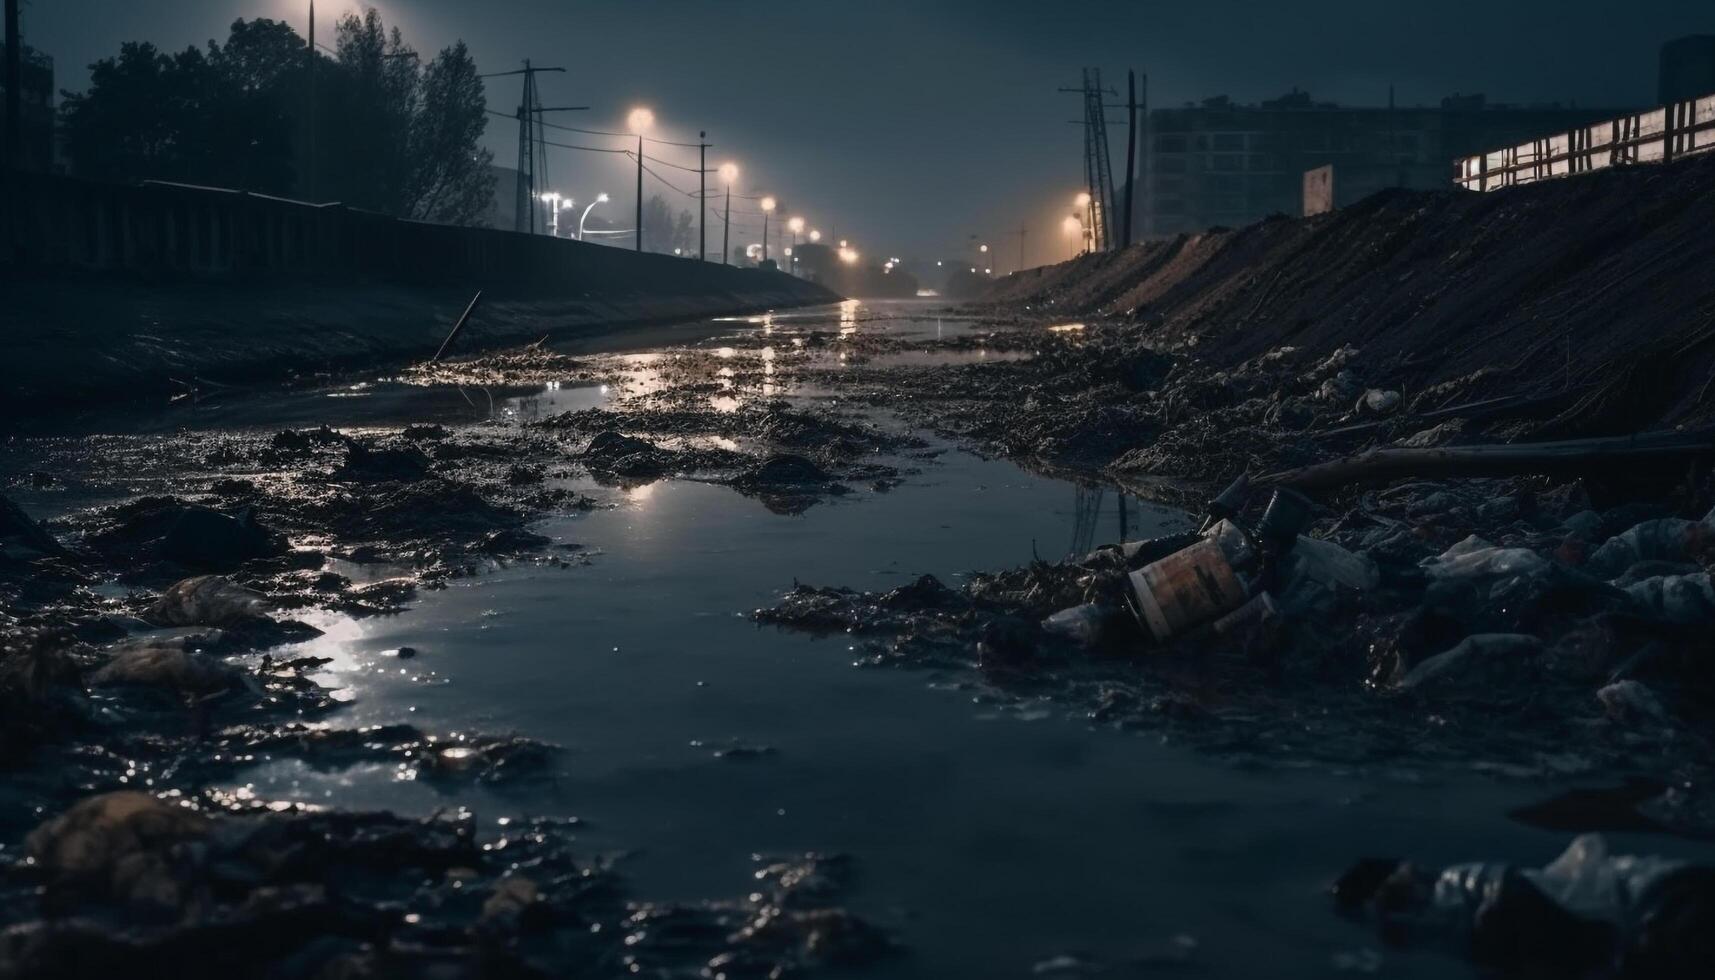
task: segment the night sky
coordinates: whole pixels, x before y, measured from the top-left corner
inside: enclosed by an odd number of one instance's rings
[[[1674,35],[1715,32],[1715,4],[1707,0],[1493,0],[1489,3],[1336,0],[1306,3],[863,0],[775,2],[700,0],[381,0],[373,5],[421,52],[464,38],[485,72],[516,68],[524,57],[570,70],[543,80],[544,102],[589,104],[593,111],[558,117],[571,125],[620,131],[630,106],[649,105],[663,138],[695,140],[698,128],[709,130],[711,167],[730,158],[742,166],[741,191],[772,194],[824,232],[849,238],[868,255],[953,256],[972,233],[996,243],[1003,270],[1016,261],[1019,225],[1028,225],[1027,261],[1034,265],[1060,254],[1057,221],[1082,178],[1077,98],[1054,91],[1076,83],[1083,65],[1097,65],[1120,88],[1128,66],[1148,73],[1151,103],[1159,107],[1224,93],[1244,102],[1273,97],[1298,86],[1321,100],[1384,105],[1391,82],[1401,104],[1432,103],[1453,92],[1485,92],[1492,101],[1623,105],[1653,104],[1657,47]],[[25,0],[25,39],[56,58],[60,88],[83,88],[88,61],[114,53],[123,40],[148,40],[171,50],[223,36],[235,17],[279,17],[303,32],[308,0]],[[630,163],[616,156],[552,150],[551,186],[583,202],[606,190],[620,209],[631,206]],[[495,117],[487,138],[499,164],[516,160],[516,126]],[[516,78],[491,81],[490,105],[509,114],[517,104]],[[332,20],[355,3],[326,0],[318,5],[318,39],[331,43]],[[660,173],[681,187],[694,189],[696,174],[665,168]],[[679,164],[695,166],[695,150],[653,149]],[[563,141],[615,147],[620,141],[557,132]],[[695,203],[649,180],[678,208]],[[1123,166],[1123,130],[1115,129],[1115,168]]]

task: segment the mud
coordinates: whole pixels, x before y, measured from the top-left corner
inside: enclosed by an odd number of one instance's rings
[[[695,963],[732,977],[779,976],[811,965],[861,965],[888,955],[887,938],[836,907],[845,870],[839,859],[814,854],[759,861],[742,898],[697,904],[631,902],[606,862],[573,848],[575,821],[508,820],[488,831],[464,810],[420,821],[378,814],[235,808],[241,812],[204,814],[178,800],[137,792],[116,792],[89,798],[30,832],[23,859],[5,870],[3,901],[13,922],[0,949],[0,973],[7,976],[86,975],[123,971],[203,977],[242,975],[429,977],[606,975],[675,973]],[[49,913],[37,919],[28,910],[37,904]]]
[[[866,963],[890,950],[886,935],[837,906],[846,864],[817,854],[763,866],[733,901],[690,904],[632,902],[599,856],[573,858],[568,828],[547,821],[479,842],[471,816],[422,822],[378,814],[320,814],[214,789],[276,759],[331,773],[378,766],[400,781],[517,791],[558,771],[560,748],[521,735],[427,730],[410,724],[342,725],[343,696],[317,680],[325,660],[269,652],[316,635],[319,615],[387,616],[448,581],[519,561],[562,566],[591,558],[529,529],[541,517],[607,505],[602,494],[669,477],[726,485],[781,513],[799,513],[859,482],[877,486],[901,479],[900,454],[922,451],[924,442],[833,411],[760,399],[725,412],[707,405],[708,357],[686,350],[646,375],[627,357],[572,358],[535,346],[406,370],[395,386],[461,391],[470,406],[494,406],[471,424],[417,423],[403,410],[389,424],[272,429],[235,425],[94,436],[42,434],[8,447],[28,468],[13,485],[55,513],[45,522],[4,498],[0,582],[6,644],[0,664],[0,762],[9,772],[6,840],[19,839],[34,820],[62,813],[35,829],[22,851],[6,849],[7,932],[0,975],[37,976],[188,962],[193,975],[370,973],[390,975],[561,975],[570,963],[599,972],[673,972],[701,966],[729,976],[771,976],[813,965]],[[641,388],[611,404],[525,421],[508,400],[541,387],[602,383]],[[733,760],[770,754],[768,748],[736,743],[711,750]],[[361,397],[370,387],[361,379],[344,390]],[[92,868],[90,850],[112,850]]]
[[[311,426],[221,424],[89,437],[42,434],[13,441],[10,492],[32,506],[4,510],[0,595],[8,638],[0,685],[14,806],[6,841],[90,795],[139,786],[201,816],[195,835],[307,834],[364,862],[422,870],[415,898],[340,888],[335,910],[302,913],[338,941],[310,964],[279,954],[281,976],[341,966],[392,974],[544,970],[590,962],[646,972],[703,969],[758,977],[810,966],[872,963],[892,947],[885,934],[839,907],[850,863],[816,856],[762,869],[746,898],[698,905],[623,902],[624,879],[554,827],[507,839],[504,863],[481,834],[448,862],[439,825],[374,814],[256,813],[270,803],[209,790],[265,761],[291,760],[319,772],[379,765],[405,781],[517,791],[556,776],[560,750],[521,733],[431,730],[391,718],[381,725],[343,725],[339,693],[317,682],[318,658],[274,655],[330,611],[370,617],[396,612],[452,580],[526,562],[546,568],[603,558],[537,533],[540,518],[602,507],[664,479],[713,484],[786,516],[918,479],[942,450],[923,433],[1093,487],[1122,487],[1197,512],[1223,482],[1371,444],[1505,438],[1535,424],[1510,410],[1444,413],[1485,392],[1486,376],[1415,390],[1353,348],[1269,350],[1231,364],[1200,357],[1194,345],[1157,345],[1132,321],[946,317],[931,336],[891,336],[847,308],[826,319],[760,320],[715,341],[637,354],[562,354],[536,346],[338,386],[315,407],[330,415],[365,397],[399,399],[397,409]],[[1696,471],[1567,480],[1414,481],[1323,498],[1308,534],[1365,556],[1380,572],[1376,588],[1298,597],[1278,631],[1233,637],[1205,631],[1153,648],[1117,600],[1128,564],[1116,549],[874,591],[801,584],[755,618],[798,631],[852,636],[859,664],[920,669],[998,713],[1030,718],[1046,706],[1177,743],[1239,767],[1482,772],[1510,780],[1599,779],[1647,787],[1617,807],[1654,831],[1702,838],[1715,831],[1707,761],[1715,683],[1699,640],[1715,604],[1699,605],[1711,555],[1696,530],[1711,493]],[[205,947],[229,924],[293,934],[271,910],[280,892],[327,880],[327,863],[212,882],[230,863],[171,852],[163,881],[219,897],[132,934],[149,916],[75,875],[52,887],[77,915],[20,929],[15,963]],[[1042,625],[1054,613],[1091,601],[1108,609],[1097,643],[1082,645]],[[692,748],[740,768],[792,753],[744,739],[710,740]],[[1604,830],[1617,805],[1584,801],[1552,809],[1555,829]],[[1523,566],[1461,578],[1477,537]],[[109,941],[82,943],[71,922],[127,922]],[[409,407],[451,391],[465,407],[427,419]],[[19,883],[45,887],[55,869],[14,861]],[[400,664],[433,683],[433,648]],[[47,915],[19,890],[12,922]],[[507,885],[511,859],[550,870]],[[1088,969],[1070,954],[1038,972]],[[372,838],[410,846],[362,856]],[[343,842],[365,820],[382,830]]]

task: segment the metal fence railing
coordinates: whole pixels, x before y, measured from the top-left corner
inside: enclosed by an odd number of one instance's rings
[[[1630,164],[1656,163],[1715,149],[1715,93],[1467,157],[1454,161],[1454,184],[1465,189],[1485,191]]]

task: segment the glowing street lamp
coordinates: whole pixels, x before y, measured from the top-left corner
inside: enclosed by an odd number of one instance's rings
[[[789,264],[789,269],[794,269],[798,261],[792,256],[799,242],[799,236],[803,232],[806,223],[802,217],[794,216],[787,220],[787,228],[792,234],[793,247],[786,249],[786,257],[793,259]]]
[[[1087,191],[1080,191],[1075,198],[1075,203],[1082,213],[1082,220],[1083,226],[1086,230],[1085,235],[1091,236],[1086,250],[1093,250],[1094,242],[1093,237],[1095,230],[1094,222],[1093,201],[1091,194]]]
[[[584,237],[584,230],[585,222],[591,211],[596,204],[609,202],[609,197],[607,193],[603,192],[584,209],[579,221],[577,238],[581,241]]]
[[[543,203],[547,205],[547,233],[556,239],[559,235],[559,213],[572,207],[571,197],[563,197],[559,191],[549,191],[539,196]]]
[[[633,108],[628,117],[628,126],[638,136],[637,151],[636,196],[635,219],[635,250],[642,252],[643,203],[644,133],[654,125],[654,113],[645,107]]]
[[[1062,224],[1062,229],[1068,240],[1070,251],[1073,247],[1072,243],[1082,238],[1083,224],[1076,215],[1067,215]]]
[[[770,217],[777,206],[777,200],[771,196],[764,196],[760,202],[764,215],[764,234],[762,244],[762,263],[766,264],[768,260],[768,237]]]
[[[821,232],[816,229],[811,229],[808,236],[811,243],[818,243],[822,236]]]
[[[719,168],[719,175],[726,187],[725,202],[725,215],[723,221],[723,239],[722,258],[723,264],[730,264],[730,224],[732,187],[738,177],[739,169],[735,163],[725,162]]]
[[[846,247],[842,245],[838,253],[839,259],[846,264],[851,265],[855,265],[859,259],[859,255],[856,250]]]

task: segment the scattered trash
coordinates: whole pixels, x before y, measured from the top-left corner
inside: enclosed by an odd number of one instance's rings
[[[1092,602],[1064,609],[1043,620],[1042,627],[1048,633],[1065,637],[1083,646],[1095,646],[1116,619],[1116,609],[1104,604]]]
[[[1612,855],[1600,834],[1578,836],[1561,856],[1541,870],[1488,863],[1459,864],[1433,875],[1409,863],[1368,859],[1348,870],[1335,885],[1334,894],[1341,911],[1369,916],[1392,943],[1436,945],[1467,956],[1481,966],[1512,976],[1609,976],[1667,978],[1706,976],[1715,959],[1715,869],[1654,856]]]
[[[1479,634],[1467,637],[1451,649],[1423,660],[1399,680],[1397,687],[1404,691],[1423,691],[1428,689],[1477,688],[1493,683],[1499,678],[1516,679],[1521,670],[1521,661],[1528,662],[1543,651],[1543,642],[1534,636],[1519,634]]]
[[[1130,573],[1131,590],[1126,595],[1139,619],[1159,642],[1167,640],[1183,630],[1217,618],[1243,605],[1256,587],[1259,556],[1244,532],[1228,520],[1221,520],[1196,544]]]
[[[1372,389],[1367,390],[1357,402],[1354,409],[1357,414],[1379,416],[1391,415],[1399,409],[1403,400],[1400,392],[1392,390]]]
[[[1597,690],[1597,696],[1609,718],[1619,722],[1628,723],[1664,724],[1669,721],[1668,711],[1652,691],[1639,681],[1627,679],[1610,684]]]

